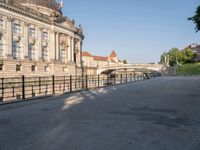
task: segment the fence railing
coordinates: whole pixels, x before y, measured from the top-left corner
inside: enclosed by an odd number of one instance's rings
[[[20,99],[24,99],[42,96],[56,94],[71,92],[85,89],[89,89],[97,87],[127,83],[151,78],[157,76],[153,74],[149,74],[145,76],[144,75],[140,76],[135,76],[132,74],[114,74],[112,75],[95,75],[73,76],[59,76],[37,77],[25,77],[25,76],[13,78],[0,78],[0,102],[17,100]]]

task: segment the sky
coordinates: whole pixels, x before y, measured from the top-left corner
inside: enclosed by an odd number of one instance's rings
[[[200,44],[200,32],[196,33],[194,28],[196,28],[192,21],[188,21],[187,18],[193,16],[196,8],[200,4],[200,0],[74,0],[63,0],[63,14],[68,17],[75,20],[77,25],[81,24],[84,31],[85,38],[83,44],[83,51],[87,51],[95,55],[108,56],[112,50],[116,51],[120,60],[127,60],[131,63],[146,63],[159,62],[160,56],[163,52],[175,47],[181,49],[192,43],[196,43]]]

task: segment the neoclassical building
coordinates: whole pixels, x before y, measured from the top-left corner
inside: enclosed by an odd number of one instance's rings
[[[93,75],[97,74],[96,72],[98,67],[107,67],[116,65],[120,64],[120,60],[119,62],[118,57],[114,49],[111,54],[108,56],[101,56],[93,55],[86,51],[82,52],[82,56],[84,71],[85,74]]]
[[[75,21],[63,16],[60,6],[55,0],[0,0],[0,77],[18,76],[20,75],[31,76],[66,75],[70,75],[81,74],[81,68],[82,43],[84,38],[81,26],[77,27],[75,25]]]

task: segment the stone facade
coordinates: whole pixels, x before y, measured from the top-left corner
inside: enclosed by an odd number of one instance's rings
[[[44,76],[55,75],[59,76],[66,75],[73,75],[81,73],[81,59],[82,43],[84,38],[81,27],[76,27],[74,21],[64,16],[61,11],[57,8],[58,4],[56,4],[54,0],[48,0],[53,5],[41,4],[43,5],[36,4],[37,1],[30,3],[25,0],[0,0],[0,77],[10,77],[22,75],[29,76]]]

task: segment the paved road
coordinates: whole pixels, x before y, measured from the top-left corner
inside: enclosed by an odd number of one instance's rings
[[[159,77],[151,80],[105,88],[87,91],[51,98],[8,105],[4,106],[0,106],[0,149],[3,150],[200,150],[200,77]]]

